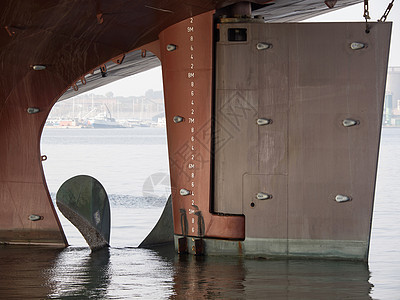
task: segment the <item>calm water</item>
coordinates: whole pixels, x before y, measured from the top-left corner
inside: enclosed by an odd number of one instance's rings
[[[136,248],[158,219],[169,191],[167,180],[168,168],[165,133],[164,129],[144,128],[97,130],[89,129],[46,129],[42,139],[42,153],[49,157],[44,166],[50,192],[54,195],[65,180],[77,174],[90,174],[102,182],[110,197],[112,214],[111,248],[100,252],[91,253],[79,232],[60,214],[59,215],[69,242],[71,246],[61,251],[19,247],[0,247],[0,299],[130,299],[134,298],[157,299],[169,298],[184,299],[346,299],[400,299],[400,184],[400,129],[383,129],[369,264],[349,262],[293,260],[250,260],[233,257],[180,257],[171,253],[170,249],[146,250]]]

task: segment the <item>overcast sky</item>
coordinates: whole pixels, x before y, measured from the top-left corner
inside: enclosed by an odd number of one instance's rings
[[[102,94],[104,95],[108,92],[113,92],[114,96],[143,96],[148,89],[158,90],[162,90],[162,83],[161,68],[158,67],[151,70],[132,76],[126,78],[91,91],[88,93]],[[396,0],[387,20],[393,22],[391,46],[389,61],[389,66],[400,66],[400,0]],[[363,14],[363,4],[361,3],[346,8],[328,13],[308,20],[314,22],[332,22],[355,21],[364,21]],[[369,0],[371,21],[376,21],[382,16],[391,0]]]

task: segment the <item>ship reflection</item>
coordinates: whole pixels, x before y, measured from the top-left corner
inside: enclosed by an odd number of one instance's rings
[[[59,256],[53,268],[54,272],[52,277],[49,280],[49,286],[53,287],[53,290],[49,298],[76,299],[102,299],[106,298],[111,280],[110,253],[109,248],[105,248],[92,252],[88,249],[74,248],[66,248]],[[82,255],[82,251],[88,252],[87,255]]]
[[[32,299],[42,297],[51,293],[51,287],[47,284],[51,274],[51,270],[61,250],[47,248],[19,246],[0,245],[0,299]]]
[[[209,256],[197,257],[190,255],[178,255],[169,249],[152,250],[131,248],[114,248],[91,252],[89,248],[69,247],[61,251],[41,248],[11,247],[0,247],[0,299],[110,299],[130,299],[134,298],[163,299],[167,298],[176,299],[312,299],[371,299],[370,295],[372,287],[368,265],[360,262],[305,260],[266,260],[224,256]]]
[[[274,260],[244,259],[229,257],[205,257],[181,256],[174,261],[174,295],[170,298],[190,298],[201,299],[205,298],[252,299],[371,299],[370,294],[373,285],[369,283],[370,274],[367,264],[359,262],[294,260]]]

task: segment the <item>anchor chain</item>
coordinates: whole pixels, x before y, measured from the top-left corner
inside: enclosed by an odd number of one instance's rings
[[[368,22],[369,19],[371,19],[369,13],[369,5],[368,0],[364,0],[364,13],[363,18],[364,16],[366,24],[366,28],[365,32],[368,33],[370,32]]]
[[[393,6],[394,0],[392,0],[389,4],[386,10],[383,15],[378,21],[379,22],[385,22],[389,13],[391,10]]]

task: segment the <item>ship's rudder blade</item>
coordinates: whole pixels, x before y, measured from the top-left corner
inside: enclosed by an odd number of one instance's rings
[[[159,220],[147,237],[143,240],[139,246],[139,248],[150,248],[150,249],[169,244],[173,244],[174,240],[173,222],[172,209],[172,200],[170,195],[167,201]]]
[[[82,234],[92,251],[100,249],[109,246],[111,218],[109,200],[106,191],[99,181],[92,177],[85,175],[79,175],[65,181],[58,191],[56,197],[56,203],[59,209],[62,213]]]

